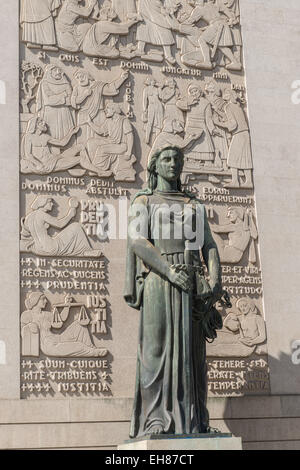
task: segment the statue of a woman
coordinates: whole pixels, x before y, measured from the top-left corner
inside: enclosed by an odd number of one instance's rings
[[[217,329],[222,328],[222,318],[212,305],[222,296],[220,263],[217,247],[212,237],[204,208],[200,201],[181,189],[180,176],[183,168],[184,158],[182,151],[176,147],[167,147],[153,154],[148,167],[148,189],[138,193],[131,205],[129,220],[125,299],[130,306],[140,310],[141,314],[137,364],[137,372],[134,407],[130,435],[133,438],[149,434],[185,434],[210,432],[206,405],[207,385],[205,339],[215,339]],[[200,255],[200,248],[209,273],[209,284],[204,278]]]

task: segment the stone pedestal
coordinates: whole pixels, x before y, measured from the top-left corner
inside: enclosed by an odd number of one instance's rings
[[[126,441],[122,445],[118,446],[118,450],[122,451],[125,450],[131,451],[150,450],[159,451],[163,450],[168,451],[172,451],[176,450],[181,451],[216,450],[242,450],[242,441],[240,437],[236,437],[231,434],[223,433],[225,434],[203,434],[181,435],[170,435],[150,436],[146,436],[138,439],[134,439]]]

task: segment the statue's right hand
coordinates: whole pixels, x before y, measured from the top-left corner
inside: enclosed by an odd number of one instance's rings
[[[188,292],[190,288],[190,279],[188,274],[182,270],[178,271],[172,266],[170,266],[168,270],[167,276],[170,282],[186,292]]]

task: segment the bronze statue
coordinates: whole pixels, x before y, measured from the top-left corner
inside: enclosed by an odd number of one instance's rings
[[[220,261],[216,244],[211,234],[204,207],[196,197],[182,190],[180,181],[184,160],[182,150],[176,147],[167,147],[153,154],[148,166],[148,188],[137,193],[131,205],[129,218],[125,300],[132,307],[140,310],[141,314],[138,351],[135,399],[130,434],[131,439],[151,434],[190,434],[211,432],[206,404],[207,389],[205,341],[216,338],[216,329],[222,328],[222,317],[213,306],[218,301],[226,303],[230,301],[222,289]],[[200,256],[200,249],[208,271],[209,282],[205,278]]]

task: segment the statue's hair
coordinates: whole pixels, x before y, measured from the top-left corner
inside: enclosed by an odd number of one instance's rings
[[[41,292],[31,292],[27,294],[25,301],[25,305],[28,310],[31,310],[38,304],[39,300],[45,295]]]
[[[53,201],[53,198],[48,196],[49,195],[40,195],[35,198],[36,199],[32,202],[31,207],[34,211],[35,210],[45,207],[48,202],[49,201]]]
[[[155,189],[157,186],[157,179],[156,164],[159,157],[163,151],[170,150],[176,150],[177,154],[181,157],[183,163],[184,159],[184,155],[182,149],[176,146],[168,146],[157,150],[151,157],[148,166],[147,170],[148,172],[148,188],[151,192],[152,193]],[[181,191],[181,181],[178,177],[177,186],[178,191]]]
[[[251,313],[255,313],[258,314],[258,310],[256,305],[253,299],[245,297],[244,298],[240,298],[236,303],[237,308],[239,309],[239,305],[241,302],[245,302],[249,305]]]
[[[235,211],[240,219],[243,221],[244,221],[245,215],[245,209],[241,207],[230,206],[229,208],[228,206],[228,212],[231,211]]]

